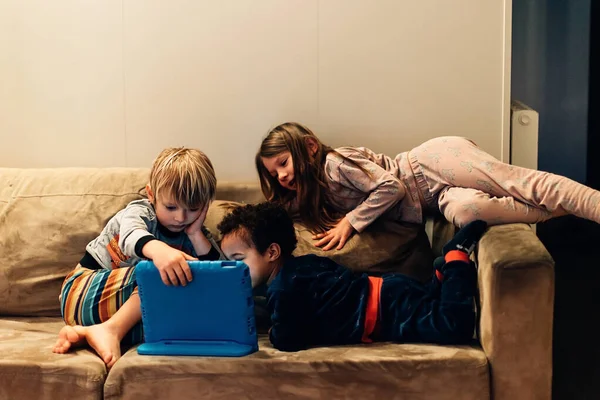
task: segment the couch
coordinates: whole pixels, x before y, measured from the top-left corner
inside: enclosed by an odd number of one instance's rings
[[[516,224],[493,227],[484,235],[475,254],[479,279],[479,320],[476,338],[471,345],[455,346],[379,343],[364,345],[315,348],[295,353],[279,352],[272,347],[263,333],[259,337],[259,352],[241,358],[163,357],[139,356],[134,348],[126,349],[121,359],[109,371],[92,350],[81,348],[64,355],[52,354],[51,349],[63,324],[60,314],[58,295],[64,277],[78,262],[88,241],[98,234],[108,219],[130,201],[142,197],[148,174],[148,169],[118,168],[74,168],[22,169],[0,168],[0,399],[177,399],[436,399],[513,400],[551,399],[554,280],[553,260],[528,225]],[[431,235],[424,240],[419,231],[406,226],[396,227],[400,235],[372,232],[355,236],[345,253],[328,253],[355,268],[384,272],[395,268],[422,278],[431,273],[431,267],[421,262],[429,257],[426,252],[409,250],[426,244],[433,255],[454,229],[438,218],[433,224]],[[219,183],[216,202],[211,206],[205,225],[217,236],[216,224],[230,202],[254,202],[263,199],[256,183]],[[297,227],[300,238],[299,252],[310,252],[308,233]]]

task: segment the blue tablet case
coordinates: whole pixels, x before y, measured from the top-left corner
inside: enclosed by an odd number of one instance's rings
[[[254,303],[249,269],[242,261],[188,261],[193,277],[192,281],[185,286],[168,286],[163,283],[158,270],[151,261],[143,261],[136,265],[135,270],[142,310],[142,318],[145,340],[137,349],[139,354],[148,355],[230,356],[239,357],[258,351],[258,344],[254,314]]]

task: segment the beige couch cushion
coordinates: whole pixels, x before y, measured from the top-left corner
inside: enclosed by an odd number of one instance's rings
[[[100,233],[107,221],[130,201],[140,198],[140,191],[146,184],[148,177],[148,169],[83,169],[75,168],[53,169],[14,169],[0,168],[0,240],[0,315],[27,315],[60,316],[58,296],[64,277],[77,263],[84,253],[86,244]]]
[[[297,224],[298,237],[299,241],[295,254],[300,255],[311,253],[330,258],[340,264],[357,271],[365,271],[372,275],[376,275],[388,272],[399,272],[423,280],[429,279],[432,273],[433,253],[424,230],[419,225],[389,221],[376,221],[360,234],[353,235],[341,250],[335,250],[324,251],[314,245],[311,232],[301,225]]]
[[[389,221],[377,221],[359,235],[354,235],[341,250],[324,251],[314,245],[311,233],[300,224],[296,224],[298,243],[294,255],[315,254],[331,258],[342,265],[358,271],[366,271],[374,275],[387,272],[401,272],[421,280],[425,280],[431,277],[433,254],[427,237],[422,227],[414,224],[408,224]],[[222,219],[232,208],[241,204],[237,202],[216,200],[210,207],[206,220],[206,226],[215,236],[219,242],[221,238],[217,226]]]
[[[480,348],[465,346],[403,345],[384,343],[364,345],[315,348],[294,353],[286,353],[275,350],[263,334],[259,339],[259,351],[246,357],[236,358],[167,357],[139,356],[134,348],[127,352],[109,372],[104,389],[105,399],[134,400],[142,398],[168,399],[185,398],[236,399],[393,399],[482,400],[489,399],[489,374],[486,356]]]
[[[64,277],[77,263],[84,253],[86,244],[99,234],[109,218],[131,201],[140,198],[148,177],[148,169],[113,168],[99,169],[85,168],[30,169],[0,168],[0,315],[49,316],[60,316],[58,294]],[[297,225],[299,240],[297,255],[312,253],[325,255],[350,268],[377,273],[389,271],[403,272],[424,280],[430,276],[432,256],[426,237],[414,226],[391,223],[376,223],[376,227],[353,237],[341,251],[323,252],[312,244],[309,233],[301,225]],[[218,237],[217,225],[228,210],[227,205],[261,201],[263,197],[258,185],[224,182],[217,189],[217,197],[237,202],[217,201],[211,206],[206,222],[207,227]]]
[[[59,318],[45,318],[41,317],[25,318],[12,317],[14,318],[0,318],[0,399],[37,399],[41,400],[64,399],[100,400],[107,371],[101,359],[89,350],[81,349],[64,355],[54,354],[51,350],[56,340],[58,331],[65,323]]]

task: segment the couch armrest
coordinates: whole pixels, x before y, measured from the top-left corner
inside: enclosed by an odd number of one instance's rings
[[[542,399],[551,399],[552,369],[552,343],[554,296],[554,262],[547,250],[534,234],[530,227],[524,224],[511,224],[491,227],[478,244],[477,258],[479,271],[480,315],[479,335],[482,346],[490,364],[492,396],[495,400]]]

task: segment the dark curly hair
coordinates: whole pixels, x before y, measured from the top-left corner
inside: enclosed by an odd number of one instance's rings
[[[223,237],[232,234],[238,235],[248,246],[253,247],[262,255],[273,242],[280,246],[282,259],[290,257],[297,244],[297,239],[292,219],[281,205],[269,202],[262,203],[245,205],[234,208],[233,211],[224,217],[217,227],[221,233]]]

